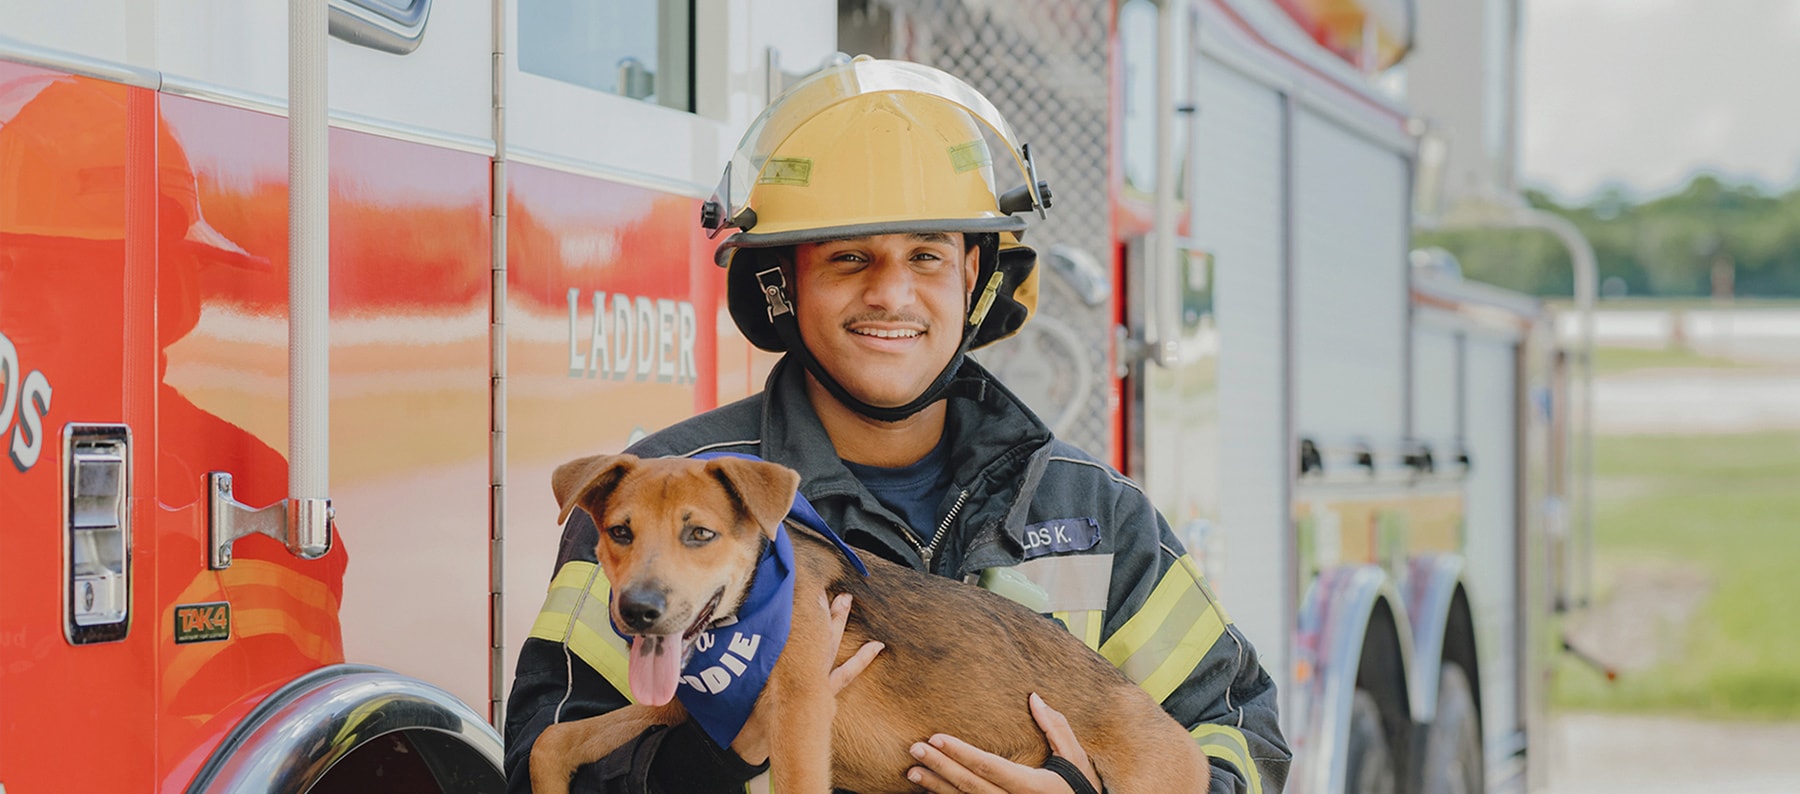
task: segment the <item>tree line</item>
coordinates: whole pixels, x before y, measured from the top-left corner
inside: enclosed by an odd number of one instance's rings
[[[1577,226],[1594,246],[1603,296],[1708,297],[1800,297],[1800,186],[1775,195],[1749,184],[1729,184],[1712,175],[1698,175],[1677,192],[1637,202],[1618,189],[1609,190],[1583,205],[1563,205],[1542,191],[1528,190],[1525,197],[1532,206],[1564,216]],[[1421,231],[1415,246],[1441,246],[1456,255],[1467,278],[1541,296],[1569,296],[1573,290],[1568,251],[1547,233],[1487,230]]]

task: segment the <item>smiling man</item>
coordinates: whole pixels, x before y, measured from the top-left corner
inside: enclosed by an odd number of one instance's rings
[[[1273,683],[1140,487],[1092,456],[1055,438],[1029,409],[965,354],[1015,332],[1035,311],[1035,255],[1017,242],[1025,212],[1048,206],[1024,150],[990,103],[967,85],[929,66],[860,59],[813,74],[777,99],[748,131],[702,221],[715,231],[735,227],[715,256],[727,272],[728,305],[739,330],[761,349],[785,352],[761,393],[655,433],[626,451],[645,457],[731,452],[755,455],[800,471],[803,494],[852,546],[922,571],[990,586],[1057,620],[1151,693],[1207,752],[1214,792],[1276,792],[1285,780],[1290,755],[1278,729]],[[574,632],[572,626],[606,626],[606,591],[592,577],[597,531],[578,510],[566,526],[556,580],[536,628],[521,650],[507,724],[507,771],[513,792],[529,791],[526,757],[545,725],[609,711],[626,704],[622,652],[609,638]],[[767,733],[754,711],[734,739],[719,742],[691,724],[652,730],[576,774],[574,791],[736,792],[767,767]],[[1032,697],[1027,705],[1054,755],[1044,768],[1028,768],[985,751],[982,736],[922,736],[907,749],[919,762],[907,774],[912,784],[933,792],[1094,792],[1105,787],[1054,704]],[[837,669],[818,672],[838,690],[870,663],[907,664],[870,643]],[[850,606],[842,595],[831,611],[840,631]]]
[[[978,248],[966,247],[962,233],[920,232],[882,235],[796,245],[788,257],[795,282],[797,324],[801,341],[817,360],[833,362],[825,371],[849,394],[874,406],[902,406],[928,390],[961,348],[964,322],[979,260]],[[940,444],[947,401],[936,400],[905,419],[872,419],[832,396],[819,376],[807,378],[807,397],[836,447],[837,455],[859,467],[894,468],[915,464]],[[917,432],[921,426],[938,432]]]

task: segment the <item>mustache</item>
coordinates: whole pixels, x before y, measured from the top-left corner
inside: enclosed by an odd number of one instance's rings
[[[881,311],[867,311],[853,316],[847,319],[842,323],[842,327],[847,330],[855,325],[863,323],[886,323],[915,325],[926,331],[930,331],[931,323],[928,319],[913,314]]]

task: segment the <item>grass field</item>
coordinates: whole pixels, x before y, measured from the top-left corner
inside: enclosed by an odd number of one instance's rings
[[[1660,654],[1651,666],[1622,673],[1611,685],[1593,670],[1564,657],[1554,695],[1557,706],[1581,709],[1671,713],[1720,718],[1800,719],[1800,533],[1800,432],[1734,435],[1601,437],[1596,440],[1596,550],[1600,598],[1623,591],[1619,571],[1664,565],[1702,573],[1706,583],[1692,618],[1677,628],[1671,652]],[[1622,618],[1612,609],[1615,621],[1653,612],[1660,606],[1652,593]]]

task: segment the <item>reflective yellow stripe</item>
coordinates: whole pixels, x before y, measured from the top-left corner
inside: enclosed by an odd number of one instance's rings
[[[608,608],[610,584],[597,564],[583,561],[571,561],[564,564],[553,579],[543,607],[531,626],[530,637],[564,644],[604,677],[616,690],[629,699],[628,672],[629,645],[611,629]]]
[[[1187,577],[1174,575],[1177,568],[1172,567],[1162,578],[1150,596],[1132,617],[1102,646],[1101,653],[1116,666],[1120,666],[1151,638],[1184,595],[1192,591],[1186,581]]]
[[[1204,574],[1196,561],[1189,555],[1185,554],[1178,559],[1177,563],[1186,569],[1226,625],[1233,622],[1224,610],[1222,605],[1214,595],[1206,583]]]
[[[1185,554],[1168,569],[1143,605],[1100,649],[1101,654],[1142,686],[1159,702],[1170,694],[1184,681],[1223,634],[1227,621],[1204,584],[1197,567]]]
[[[1103,621],[1103,610],[1072,610],[1052,612],[1052,617],[1060,622],[1073,634],[1080,639],[1091,649],[1098,650],[1100,645],[1100,637]]]
[[[1202,724],[1190,732],[1206,754],[1231,763],[1247,780],[1251,794],[1261,794],[1262,788],[1259,772],[1251,758],[1246,739],[1238,729],[1222,725]]]
[[[1224,624],[1216,609],[1208,608],[1200,617],[1190,625],[1186,633],[1165,654],[1159,654],[1162,660],[1155,670],[1140,681],[1140,685],[1159,703],[1169,696],[1188,677],[1224,631]]]

